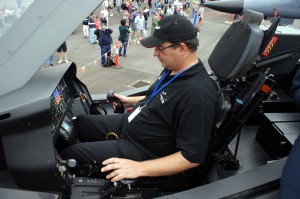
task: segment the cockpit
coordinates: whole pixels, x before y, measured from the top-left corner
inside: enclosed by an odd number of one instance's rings
[[[79,22],[97,7],[101,2],[94,0],[88,2],[84,0],[58,0],[45,2],[38,0],[22,0],[13,1],[5,0],[0,3],[1,14],[0,25],[0,63],[0,138],[0,179],[8,179],[3,191],[5,197],[12,193],[11,189],[32,191],[28,198],[36,196],[36,192],[46,192],[52,194],[57,198],[93,198],[98,196],[109,197],[117,191],[122,194],[123,186],[130,187],[131,182],[125,182],[119,187],[104,179],[94,178],[88,175],[76,176],[73,171],[77,161],[72,159],[66,160],[62,159],[60,152],[69,146],[78,142],[76,131],[76,117],[83,114],[115,114],[107,103],[106,95],[96,99],[92,97],[88,88],[77,76],[78,71],[75,63],[62,64],[58,67],[40,68],[41,64],[65,39],[71,31],[77,27]],[[252,31],[245,40],[251,41],[244,49],[249,50],[231,62],[236,60],[236,65],[232,66],[232,73],[228,74],[222,70],[221,66],[226,60],[226,56],[222,56],[220,52],[224,47],[225,40],[232,37],[228,31],[209,59],[214,75],[219,86],[223,105],[228,102],[231,106],[225,111],[217,132],[218,142],[214,146],[219,150],[213,150],[214,158],[218,158],[220,164],[232,164],[234,168],[241,167],[235,156],[225,157],[223,152],[230,153],[228,146],[234,137],[239,136],[242,126],[249,120],[250,114],[257,114],[264,102],[266,107],[271,103],[270,90],[277,88],[273,84],[277,79],[267,73],[271,70],[278,78],[277,90],[286,91],[290,84],[291,73],[295,73],[296,68],[299,64],[300,51],[299,42],[287,42],[288,34],[283,34],[278,37],[289,44],[274,50],[270,57],[257,56],[262,53],[264,49],[271,51],[267,44],[275,45],[272,39],[276,29],[268,35],[259,29],[257,22],[260,15],[255,14],[242,22],[233,24],[233,28],[242,28],[246,26]],[[186,172],[178,176],[165,179],[144,180],[143,189],[145,193],[153,191],[155,197],[164,196],[164,190],[168,194],[172,194],[195,187],[185,187]],[[269,164],[261,170],[266,171],[273,167],[276,173],[272,178],[270,173],[259,186],[267,184],[272,193],[277,188],[271,183],[278,182],[279,172],[285,160],[274,163],[274,167]],[[230,183],[249,177],[253,178],[257,175],[254,171],[246,174],[240,179],[236,176]],[[129,95],[136,95],[145,94],[147,88],[131,91]],[[63,15],[70,23],[63,25],[56,23]],[[138,186],[134,189],[140,191],[130,198],[142,198],[142,192]],[[45,35],[45,31],[57,24],[57,30],[53,30],[50,35]],[[280,68],[285,64],[292,66],[286,68],[285,74],[281,75]],[[300,32],[293,36],[294,41],[300,41]],[[50,37],[44,44],[47,48],[41,47],[40,40],[45,41],[45,37]],[[209,193],[210,187],[203,187],[201,191]],[[62,14],[71,9],[77,14]],[[245,187],[250,188],[245,185],[239,192],[246,195]],[[272,65],[276,66],[272,69],[261,70]],[[288,103],[287,107],[293,107],[291,101],[282,103]],[[33,20],[30,26],[25,24],[28,20]],[[170,192],[165,184],[173,186]],[[111,196],[125,198],[124,194]],[[16,38],[16,42],[11,42],[10,37]],[[93,168],[87,168],[87,173],[92,172]],[[39,51],[39,56],[30,51]],[[286,156],[287,150],[278,159]],[[230,193],[234,198],[239,193]],[[151,186],[159,184],[159,188]],[[242,99],[244,104],[238,104]],[[250,186],[254,191],[255,185]],[[250,55],[249,60],[244,57]],[[257,139],[264,140],[264,136]],[[231,48],[230,54],[235,49]],[[22,32],[23,37],[18,36]],[[240,67],[235,68],[240,63]]]

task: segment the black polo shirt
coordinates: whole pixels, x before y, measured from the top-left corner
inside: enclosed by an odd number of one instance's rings
[[[157,94],[141,111],[129,124],[127,119],[123,133],[123,139],[128,139],[131,143],[149,159],[153,159],[169,155],[182,150],[182,155],[191,162],[200,163],[204,161],[210,137],[215,121],[217,105],[217,88],[214,82],[209,76],[200,59],[198,63],[184,72]],[[158,81],[158,79],[149,89],[143,102],[147,101],[151,95]],[[170,80],[173,76],[169,76],[159,85],[162,86]]]

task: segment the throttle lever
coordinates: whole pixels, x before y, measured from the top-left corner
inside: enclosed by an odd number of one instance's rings
[[[64,160],[58,155],[56,155],[56,158],[59,164],[65,166],[71,167],[71,168],[75,167],[77,163],[75,159],[72,159]]]
[[[124,113],[124,108],[123,104],[119,99],[114,96],[115,91],[114,93],[114,91],[109,91],[107,94],[107,99],[108,101],[112,101],[117,103],[116,110],[115,108],[114,113]]]

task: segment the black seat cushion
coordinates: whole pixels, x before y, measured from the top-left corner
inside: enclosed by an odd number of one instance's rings
[[[245,24],[241,22],[234,22],[231,26],[224,34],[214,49],[209,58],[208,62],[215,75],[220,79],[224,81],[232,79],[237,77],[241,74],[250,69],[252,64],[255,60],[259,50],[263,37],[263,32],[259,28],[258,24]]]

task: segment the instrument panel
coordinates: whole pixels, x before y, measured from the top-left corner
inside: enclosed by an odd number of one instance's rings
[[[67,128],[67,123],[65,122],[63,122],[63,118],[66,112],[67,111],[71,101],[71,94],[69,89],[64,78],[59,82],[59,83],[53,92],[50,98],[50,106],[52,118],[52,126],[51,130],[52,134],[53,134],[58,131],[58,129],[62,123],[66,128],[69,130],[71,129],[69,127]]]
[[[66,164],[67,160],[60,160],[59,153],[67,147],[77,142],[73,119],[78,115],[90,113],[92,99],[87,88],[76,76],[76,65],[73,63],[51,67],[43,68],[36,73],[27,84],[23,87],[8,95],[0,96],[1,102],[5,108],[0,114],[8,115],[0,123],[0,129],[4,132],[1,136],[7,169],[12,176],[14,181],[20,188],[41,191],[59,191],[70,192],[72,181],[72,174]]]

